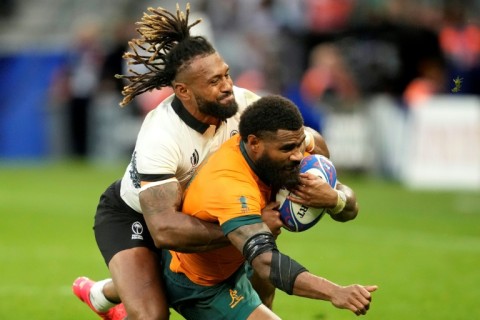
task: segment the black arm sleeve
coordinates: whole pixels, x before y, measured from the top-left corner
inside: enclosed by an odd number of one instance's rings
[[[251,265],[255,257],[256,257],[262,253],[274,250],[277,250],[276,244],[273,235],[270,233],[264,232],[266,233],[259,233],[254,235],[247,240],[244,245],[243,250],[243,255]]]
[[[307,272],[307,269],[286,255],[284,255],[277,250],[272,252],[271,270],[269,278],[273,285],[277,288],[285,292],[290,295],[293,293],[293,289],[295,280],[298,275],[303,272]]]
[[[307,271],[307,269],[286,255],[284,255],[278,251],[273,235],[270,233],[260,233],[254,235],[246,241],[243,250],[243,255],[250,264],[260,254],[271,251],[272,252],[272,256],[269,279],[274,286],[290,295],[292,294],[295,280],[300,273]]]

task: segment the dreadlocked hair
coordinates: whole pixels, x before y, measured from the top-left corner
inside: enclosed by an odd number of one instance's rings
[[[148,8],[150,14],[144,13],[141,21],[136,24],[140,26],[136,30],[141,36],[128,42],[131,52],[126,52],[122,57],[128,61],[128,65],[143,65],[146,69],[146,73],[139,73],[131,69],[128,70],[131,75],[115,75],[119,79],[126,79],[129,83],[124,86],[122,93],[124,97],[120,105],[125,106],[137,96],[147,91],[164,87],[170,86],[178,72],[186,68],[194,57],[204,56],[215,53],[215,48],[202,36],[190,36],[190,29],[201,22],[200,18],[188,26],[188,20],[191,6],[187,4],[185,13],[181,12],[177,3],[176,16],[163,8]]]

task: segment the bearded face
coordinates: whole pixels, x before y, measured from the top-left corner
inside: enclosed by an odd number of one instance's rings
[[[273,189],[277,189],[282,187],[286,187],[288,189],[295,187],[299,184],[300,161],[292,161],[288,159],[283,161],[277,161],[273,159],[265,152],[260,158],[258,158],[255,164],[257,168],[259,175],[266,180],[271,183]]]
[[[227,104],[223,104],[217,101],[208,101],[198,96],[195,96],[198,105],[199,111],[204,114],[212,116],[219,119],[223,121],[235,115],[238,111],[238,105],[235,99],[233,99],[229,102]]]

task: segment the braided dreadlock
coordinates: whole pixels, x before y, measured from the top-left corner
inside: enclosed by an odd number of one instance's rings
[[[122,57],[129,60],[128,65],[144,65],[148,71],[142,74],[129,68],[129,72],[133,75],[116,75],[116,78],[129,80],[122,93],[124,97],[120,105],[124,106],[131,102],[135,96],[154,89],[170,86],[178,73],[186,68],[194,57],[210,55],[215,52],[215,48],[202,36],[190,36],[190,29],[202,21],[198,20],[188,26],[188,19],[190,11],[190,4],[186,5],[186,13],[181,12],[177,3],[176,16],[162,8],[147,8],[151,14],[144,13],[141,21],[136,24],[140,26],[137,31],[142,37],[129,41],[129,46],[133,52],[126,52]],[[139,49],[143,50],[146,54],[139,53]]]

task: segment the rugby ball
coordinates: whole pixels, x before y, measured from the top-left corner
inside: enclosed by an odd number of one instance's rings
[[[295,203],[287,199],[287,197],[290,193],[287,189],[283,188],[279,190],[276,196],[276,201],[280,202],[280,206],[279,210],[281,219],[286,229],[293,232],[301,232],[307,230],[313,226],[322,218],[326,211],[326,208],[312,208]],[[306,172],[314,174],[327,181],[333,189],[336,187],[337,177],[336,170],[332,162],[327,158],[321,155],[309,155],[302,159],[300,166],[300,172],[304,173]]]

